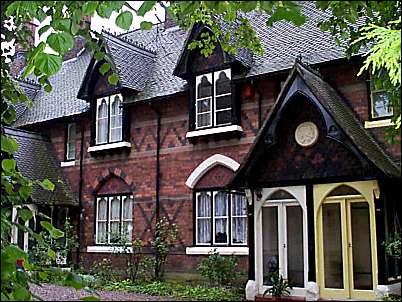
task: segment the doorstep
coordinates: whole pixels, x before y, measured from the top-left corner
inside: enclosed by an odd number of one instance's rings
[[[262,295],[258,295],[255,297],[255,301],[305,301],[305,297],[301,296],[283,296],[277,297],[279,296],[272,296],[268,295],[264,296]]]

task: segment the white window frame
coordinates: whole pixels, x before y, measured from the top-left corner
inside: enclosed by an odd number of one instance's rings
[[[390,102],[389,97],[389,92],[385,89],[384,88],[380,89],[375,89],[374,81],[373,77],[371,77],[370,82],[370,102],[371,114],[370,118],[373,120],[375,120],[388,119],[394,115],[394,109],[392,104],[390,108],[391,109],[391,113],[386,115],[378,116],[374,116],[374,100],[375,100],[374,96],[375,94],[384,92],[388,94],[388,102]]]
[[[119,229],[121,234],[122,227],[121,229],[122,210],[121,208],[122,204],[121,200],[121,196],[109,196],[108,199],[109,205],[108,218],[108,243],[111,244],[111,240],[110,236],[111,232],[111,224],[116,222],[119,223]],[[120,209],[119,214],[119,218],[117,219],[112,219],[112,200],[116,199],[114,198],[117,198],[119,202]]]
[[[106,217],[106,220],[100,220],[99,217],[99,203],[101,199],[105,199],[106,201],[107,208],[106,210],[108,213],[108,197],[106,196],[96,197],[96,217],[95,236],[96,241],[95,239],[96,244],[106,244],[108,241],[109,236],[108,235],[108,228],[107,223],[108,225],[108,220]],[[106,241],[104,242],[99,242],[98,231],[98,226],[99,222],[104,223],[106,223]]]
[[[231,121],[227,123],[217,124],[217,113],[219,112],[228,111],[232,112],[232,104],[230,107],[223,109],[215,109],[217,108],[216,103],[217,97],[231,96],[232,92],[218,95],[216,93],[217,89],[216,88],[216,83],[219,78],[219,73],[224,72],[231,82],[231,69],[225,69],[223,70],[215,71],[214,74],[214,83],[213,87],[214,101],[214,105],[213,109],[214,113],[214,126],[224,126],[231,125],[233,121]]]
[[[231,234],[231,244],[237,246],[242,246],[247,245],[247,239],[248,228],[247,217],[248,219],[247,210],[247,201],[245,197],[244,196],[244,200],[246,208],[246,214],[244,215],[234,215],[233,212],[233,199],[231,195],[230,205],[231,209],[231,216],[230,214],[231,220],[231,229],[232,227]],[[246,239],[244,243],[234,243],[233,240],[233,225],[234,218],[242,218],[246,220],[246,230],[245,239]]]
[[[195,125],[196,129],[200,129],[207,128],[212,126],[212,122],[213,108],[212,109],[213,103],[213,91],[212,93],[210,97],[199,98],[198,95],[198,86],[201,82],[202,77],[207,77],[207,79],[211,84],[211,89],[213,90],[213,85],[214,85],[212,77],[212,73],[207,73],[209,74],[204,74],[196,77],[196,95],[195,106],[196,110],[195,115]],[[210,106],[210,110],[205,112],[199,113],[198,108],[198,103],[201,101],[208,100],[209,98]],[[201,115],[205,115],[207,114],[211,115],[210,116],[210,120],[208,125],[202,126],[198,126],[198,116]]]
[[[122,134],[123,112],[119,107],[122,106],[122,98],[121,94],[117,94],[109,97],[111,99],[109,100],[110,106],[109,110],[110,116],[109,131],[109,142],[112,143],[122,141]],[[116,97],[119,97],[120,99],[120,104],[117,110],[118,114],[114,115],[112,113],[112,106],[115,101]],[[115,129],[120,129],[120,140],[112,140],[112,130],[117,130]],[[117,117],[121,121],[119,127],[112,127],[112,117]]]
[[[121,232],[123,233],[125,223],[131,223],[131,238],[128,238],[128,241],[132,240],[133,222],[133,211],[134,201],[132,196],[130,195],[123,195],[119,198],[121,198]],[[124,218],[124,206],[125,202],[130,202],[126,200],[129,199],[131,199],[132,203],[131,212],[131,217],[130,219],[126,218]]]
[[[212,209],[213,213],[213,221],[212,236],[212,240],[214,245],[228,245],[229,243],[229,219],[230,215],[229,210],[229,203],[231,207],[231,195],[228,193],[221,191],[214,191],[213,194],[213,205]],[[227,239],[225,243],[221,242],[217,243],[216,240],[216,231],[215,233],[216,225],[216,220],[218,219],[226,219],[226,229]],[[229,196],[226,200],[226,215],[224,216],[216,216],[215,213],[216,196],[219,194],[226,194]]]
[[[120,96],[121,106],[123,103],[123,98],[121,94],[112,94],[114,95],[105,96],[97,99],[96,104],[96,110],[95,139],[95,144],[98,145],[108,144],[112,143],[121,142],[123,139],[123,110],[121,110],[121,114],[116,115],[121,117],[121,127],[112,128],[111,121],[111,109],[112,101],[116,96]],[[107,129],[106,140],[101,142],[99,140],[98,132],[99,124],[99,120],[101,119],[106,119],[108,120],[108,124],[106,128]],[[107,117],[101,118],[99,118],[99,108],[102,102],[102,100],[105,100],[108,109],[107,113]],[[121,139],[117,141],[112,141],[111,138],[111,129],[117,129],[120,128],[121,130]]]
[[[76,150],[75,146],[76,140],[76,124],[74,123],[68,123],[67,128],[66,148],[66,160],[69,161],[75,160],[75,154]],[[70,150],[74,150],[73,158],[69,156]],[[74,132],[74,133],[71,132],[71,128],[73,128]]]
[[[196,235],[196,244],[199,245],[211,245],[211,243],[203,243],[198,241],[198,221],[201,220],[209,220],[211,224],[211,221],[212,217],[211,216],[211,212],[209,216],[205,216],[199,217],[198,214],[198,196],[206,193],[209,197],[211,203],[211,192],[197,192],[196,195],[196,217],[195,229]],[[211,233],[211,241],[212,239],[213,234]],[[212,228],[211,231],[212,232]]]

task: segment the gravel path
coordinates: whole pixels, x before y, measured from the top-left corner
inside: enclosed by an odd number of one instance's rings
[[[78,290],[78,291],[73,288],[61,286],[46,284],[39,286],[32,284],[30,287],[33,294],[37,295],[45,301],[80,301],[81,297],[89,296],[93,295],[93,294],[83,290]],[[142,294],[131,293],[127,292],[119,291],[96,291],[102,301],[169,301],[169,298],[164,297],[150,296]]]

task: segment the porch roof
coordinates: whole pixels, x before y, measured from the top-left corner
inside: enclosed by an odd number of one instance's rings
[[[298,60],[296,60],[292,69],[279,94],[274,106],[265,120],[256,137],[253,144],[238,170],[233,177],[228,186],[231,187],[245,187],[247,183],[247,172],[252,164],[254,159],[258,154],[257,150],[264,144],[265,135],[270,127],[274,116],[280,106],[284,100],[294,80],[299,76],[324,108],[331,116],[352,142],[358,150],[366,158],[388,177],[400,178],[401,172],[400,166],[398,166],[384,150],[377,141],[361,124],[358,119],[343,99],[336,90],[323,80],[321,76]]]

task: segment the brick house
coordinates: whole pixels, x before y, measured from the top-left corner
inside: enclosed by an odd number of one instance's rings
[[[167,270],[177,272],[194,272],[200,259],[216,248],[223,255],[238,254],[242,268],[248,271],[247,297],[254,298],[269,286],[268,273],[278,271],[293,285],[292,295],[374,299],[376,294],[394,290],[400,280],[400,262],[386,256],[382,242],[398,230],[400,211],[398,187],[400,183],[400,145],[390,145],[384,139],[384,127],[390,124],[392,113],[385,91],[372,86],[368,75],[356,76],[363,60],[361,54],[346,60],[343,47],[337,46],[330,35],[319,30],[316,22],[329,16],[318,11],[308,2],[302,7],[309,20],[299,28],[285,22],[279,22],[269,29],[265,24],[267,16],[252,12],[248,16],[263,44],[266,54],[259,56],[242,49],[234,56],[226,53],[218,46],[212,55],[205,59],[198,51],[188,51],[186,45],[210,29],[198,23],[187,33],[169,22],[154,25],[151,30],[137,30],[118,35],[104,33],[104,44],[119,76],[118,86],[110,86],[99,70],[103,62],[98,62],[82,49],[74,58],[65,61],[61,71],[50,79],[54,89],[48,94],[30,82],[20,86],[31,93],[33,108],[19,108],[15,127],[36,132],[49,138],[63,174],[79,203],[80,215],[75,221],[80,240],[79,261],[89,267],[95,259],[113,258],[113,232],[121,232],[146,243],[143,253],[152,253],[149,244],[158,218],[165,217],[179,228],[179,242],[168,259]]]

